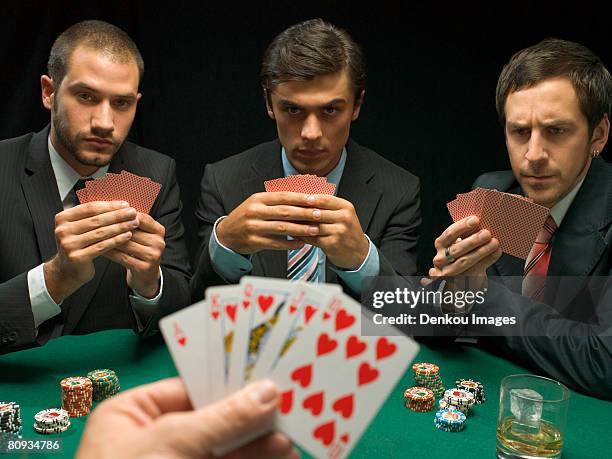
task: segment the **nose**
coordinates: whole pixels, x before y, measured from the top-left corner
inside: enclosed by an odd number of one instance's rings
[[[533,129],[531,133],[529,141],[527,145],[527,150],[525,155],[525,159],[531,163],[541,162],[548,159],[548,155],[546,147],[545,139],[543,139],[541,134],[537,130]]]
[[[92,132],[99,136],[111,134],[114,129],[114,113],[108,101],[104,101],[97,105],[91,119],[91,124]]]
[[[322,137],[322,131],[321,126],[317,117],[313,113],[306,118],[302,127],[301,134],[302,139],[308,141],[316,141]]]

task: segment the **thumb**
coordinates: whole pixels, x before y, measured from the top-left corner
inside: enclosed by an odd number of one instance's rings
[[[279,396],[277,387],[269,379],[253,383],[239,391],[225,398],[205,407],[191,412],[176,414],[177,419],[173,420],[177,438],[183,439],[188,442],[187,449],[193,448],[199,454],[210,451],[218,447],[234,444],[238,446],[244,443],[245,438],[254,439],[253,432],[263,434],[272,428]]]

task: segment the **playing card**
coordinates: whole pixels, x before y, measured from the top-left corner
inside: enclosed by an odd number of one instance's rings
[[[161,189],[161,184],[154,182],[149,178],[141,177],[123,170],[120,174],[108,173],[102,178],[87,181],[84,188],[76,193],[81,204],[94,201],[126,201],[139,212],[145,213],[149,213]]]
[[[228,381],[226,388],[228,392],[233,392],[241,388],[244,384],[247,372],[253,367],[256,362],[259,350],[263,347],[270,331],[278,319],[278,314],[296,285],[285,280],[260,278],[248,276],[244,276],[241,280],[240,285],[242,289],[242,298],[239,304],[236,317],[237,323],[230,359]]]
[[[337,295],[337,301],[329,303],[322,313],[317,315],[271,373],[271,378],[282,391],[277,427],[315,457],[341,458],[347,456],[404,372],[419,349],[414,341],[402,336],[360,336],[361,305],[344,295]]]
[[[160,319],[159,327],[178,371],[184,382],[194,408],[200,408],[210,402],[210,387],[209,362],[207,324],[208,305],[205,300]]]
[[[498,239],[503,252],[522,259],[526,259],[538,233],[549,214],[549,209],[536,204],[531,200],[522,196],[488,189],[477,188],[467,193],[457,195],[457,199],[448,203],[447,207],[454,222],[471,215],[479,216],[480,224],[477,230],[488,229],[494,237]]]
[[[316,194],[334,194],[335,190],[335,185],[331,183],[328,183],[325,177],[319,177],[315,175],[307,174],[296,175],[270,180],[264,182],[265,191],[272,192],[289,191],[315,195]]]
[[[207,351],[209,355],[209,364],[211,383],[211,401],[215,401],[226,395],[226,389],[228,378],[229,364],[236,325],[236,316],[239,304],[242,298],[242,289],[239,285],[210,287],[206,291],[206,300],[210,306],[208,317],[208,342]]]
[[[246,374],[246,379],[258,380],[267,377],[287,351],[297,340],[299,336],[313,320],[319,312],[324,310],[330,301],[334,300],[335,296],[342,293],[341,287],[337,285],[300,283],[290,296],[287,302],[288,307],[281,308],[277,322],[271,331],[267,343],[258,356],[257,361],[250,375]]]

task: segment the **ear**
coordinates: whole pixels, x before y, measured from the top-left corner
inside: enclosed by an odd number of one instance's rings
[[[607,142],[610,128],[610,122],[607,114],[604,114],[601,120],[594,130],[591,139],[591,145],[590,152],[597,151],[601,152],[604,148]]]
[[[354,121],[359,117],[360,111],[364,101],[365,95],[365,90],[362,90],[361,94],[359,96],[356,100],[354,106],[352,116],[351,118],[353,122]]]
[[[47,75],[42,75],[40,80],[41,82],[41,95],[43,104],[46,109],[50,110],[52,109],[52,105],[55,89],[54,84],[52,78]]]
[[[268,91],[268,89],[264,88],[264,96],[266,107],[267,113],[270,118],[274,120],[276,118],[275,117],[271,103],[271,95]]]

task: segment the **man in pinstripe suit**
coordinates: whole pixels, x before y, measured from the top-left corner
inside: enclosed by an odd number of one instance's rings
[[[276,122],[279,139],[259,145],[247,151],[206,167],[196,214],[199,221],[200,248],[192,288],[193,300],[201,298],[207,285],[237,282],[243,274],[248,274],[322,282],[339,282],[348,294],[359,297],[365,277],[381,275],[413,275],[416,271],[416,247],[420,218],[418,178],[349,138],[350,124],[358,117],[365,95],[366,68],[362,51],[346,32],[317,18],[292,26],[276,37],[267,49],[262,62],[261,78],[269,117]],[[297,174],[315,174],[336,185],[336,196],[310,196],[300,193],[263,193],[265,180]]]
[[[189,266],[182,237],[181,206],[175,175],[175,163],[171,158],[125,141],[133,120],[140,95],[138,88],[143,70],[142,56],[128,35],[112,25],[98,21],[85,21],[69,28],[54,43],[49,60],[49,74],[41,77],[43,105],[51,111],[51,125],[38,133],[0,142],[0,203],[5,222],[0,229],[0,353],[46,343],[51,338],[64,334],[81,334],[109,328],[131,328],[144,335],[154,331],[161,316],[189,303]],[[85,178],[97,178],[123,169],[163,184],[150,215],[137,212],[125,202],[95,202],[79,205],[74,188]]]

